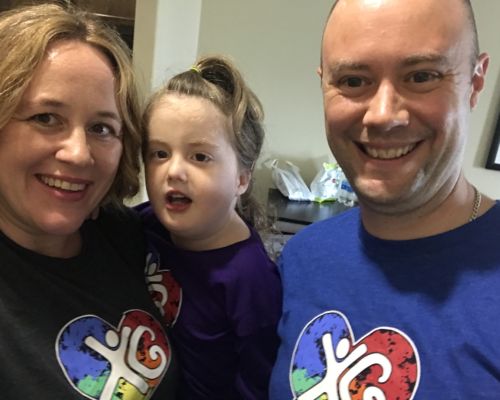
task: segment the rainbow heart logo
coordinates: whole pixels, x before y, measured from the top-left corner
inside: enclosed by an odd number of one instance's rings
[[[132,310],[125,313],[117,328],[102,319],[92,315],[83,316],[71,321],[63,327],[58,336],[56,344],[57,357],[67,379],[77,392],[90,399],[110,400],[114,399],[139,400],[149,399],[167,371],[171,357],[170,347],[165,333],[160,324],[148,313],[138,310]]]
[[[160,266],[161,265],[159,255],[153,251],[147,254],[145,276],[146,274],[146,281],[153,300],[164,318],[164,322],[170,326],[174,325],[176,321],[180,311],[182,300],[182,290],[180,286],[169,269],[161,269]]]
[[[412,341],[403,333],[393,328],[382,327],[376,328],[355,342],[348,319],[341,312],[329,311],[314,318],[303,329],[294,349],[290,374],[290,381],[295,400],[380,400],[391,399],[408,400],[413,399],[418,387],[420,366],[418,354]]]

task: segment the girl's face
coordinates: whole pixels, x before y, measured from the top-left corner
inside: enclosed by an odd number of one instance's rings
[[[0,158],[2,165],[0,169],[0,229],[8,236],[22,246],[40,253],[58,257],[74,256],[79,250],[80,242],[79,228],[92,211],[101,201],[113,183],[122,153],[121,132],[122,123],[116,104],[113,72],[105,56],[93,47],[77,41],[61,41],[52,45],[32,78],[12,118],[0,131]]]
[[[199,97],[174,94],[167,94],[156,106],[152,113],[148,129],[148,146],[145,159],[147,191],[155,213],[163,224],[170,231],[173,241],[181,247],[196,249],[198,243],[204,248],[212,248],[218,243],[224,243],[232,235],[234,224],[242,223],[235,210],[237,199],[248,187],[250,172],[240,170],[236,154],[230,142],[231,122],[216,106],[209,101]]]

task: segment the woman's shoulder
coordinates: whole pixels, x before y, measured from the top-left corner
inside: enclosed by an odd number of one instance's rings
[[[98,235],[117,248],[124,252],[129,251],[126,249],[138,249],[144,246],[144,242],[143,225],[137,212],[132,209],[124,207],[103,206],[100,210],[97,219],[92,221],[87,221],[85,228],[86,232],[92,235]]]
[[[104,206],[100,209],[98,217],[95,221],[98,226],[105,229],[110,229],[118,232],[119,234],[120,229],[141,229],[142,224],[141,219],[137,211],[128,207]]]

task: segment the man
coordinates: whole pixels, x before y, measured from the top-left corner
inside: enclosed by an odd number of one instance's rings
[[[333,7],[324,31],[320,74],[323,93],[327,136],[331,150],[354,188],[359,200],[359,207],[306,228],[289,241],[282,255],[280,266],[284,288],[284,308],[279,330],[282,342],[272,379],[271,396],[272,400],[289,399],[412,399],[435,400],[500,398],[500,203],[480,194],[465,178],[461,168],[471,112],[483,87],[489,60],[487,54],[479,54],[474,18],[469,0],[339,0]]]

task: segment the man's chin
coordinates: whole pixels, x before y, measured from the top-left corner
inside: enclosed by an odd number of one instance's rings
[[[390,186],[381,181],[375,182],[361,182],[356,185],[356,192],[358,197],[358,201],[361,207],[365,207],[382,214],[396,214],[403,213],[408,210],[409,203],[404,200],[406,193],[403,188]]]

